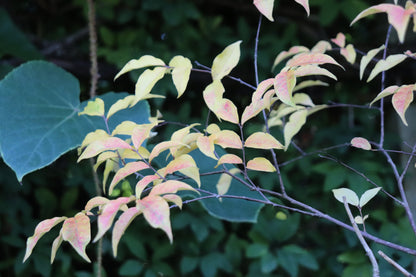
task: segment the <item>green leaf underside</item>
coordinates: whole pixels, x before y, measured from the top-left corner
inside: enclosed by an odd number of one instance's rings
[[[101,117],[78,116],[78,112],[82,111],[87,102],[80,103],[79,98],[80,90],[78,80],[67,72],[51,63],[40,61],[35,61],[21,65],[6,76],[0,83],[0,95],[2,102],[0,109],[0,144],[4,161],[14,170],[19,181],[27,174],[50,164],[63,154],[80,145],[85,135],[96,129],[105,129],[104,121]],[[148,123],[149,111],[148,103],[143,101],[132,108],[119,112],[108,121],[111,131],[121,122],[129,119],[139,123]],[[126,96],[126,93],[108,93],[101,96],[107,109],[116,101]]]

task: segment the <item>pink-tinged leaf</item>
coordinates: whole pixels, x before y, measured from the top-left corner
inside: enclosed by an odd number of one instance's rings
[[[50,263],[52,264],[55,258],[57,251],[59,248],[63,240],[62,235],[62,228],[58,236],[59,237],[56,237],[52,244],[51,253]]]
[[[170,154],[175,158],[188,153],[196,149],[197,147],[197,142],[198,138],[204,136],[202,133],[189,133],[183,138],[182,143],[184,143],[185,146],[180,147],[175,149],[176,148],[171,149],[171,150]]]
[[[413,54],[410,50],[406,50],[404,54],[408,56],[409,57],[416,58],[416,52],[414,53]],[[414,18],[415,20],[416,21],[416,15]],[[416,22],[415,23],[415,29],[416,27]],[[413,31],[416,32],[416,29]]]
[[[53,218],[41,221],[36,227],[33,236],[32,236],[27,239],[26,248],[26,252],[24,257],[23,262],[25,262],[32,252],[39,239],[46,233],[48,232],[55,226],[66,219],[68,217],[55,217]]]
[[[253,93],[252,98],[252,102],[254,102],[260,100],[263,96],[266,91],[268,91],[268,89],[274,85],[274,78],[271,78],[264,80],[261,82],[259,84],[255,92]]]
[[[87,255],[85,251],[86,246],[87,246],[91,239],[90,220],[88,216],[82,213],[79,213],[74,216],[76,217],[66,219],[63,224],[62,229],[62,239],[69,242],[73,248],[77,251],[78,254],[88,262],[91,262]]]
[[[82,115],[85,114],[91,116],[104,116],[104,102],[102,99],[98,98],[96,98],[96,99],[88,101],[87,105],[82,112],[79,112],[78,115]]]
[[[134,147],[137,149],[142,145],[145,140],[149,138],[151,130],[156,124],[157,123],[153,124],[143,124],[136,127],[132,130],[131,137]]]
[[[212,134],[211,136],[215,144],[219,145],[224,148],[231,148],[242,149],[242,143],[239,135],[237,135],[234,131],[228,130],[222,130],[222,131]]]
[[[98,217],[98,231],[93,241],[94,242],[98,241],[105,233],[111,226],[113,222],[115,216],[120,209],[120,206],[128,203],[132,201],[133,199],[129,197],[121,197],[114,200],[112,200],[104,206],[103,207],[101,212]]]
[[[167,174],[171,174],[177,171],[179,171],[185,168],[192,167],[196,167],[196,164],[194,160],[190,155],[186,154],[185,154],[176,158],[169,163],[166,167],[165,172],[165,177]]]
[[[280,142],[271,135],[267,133],[261,132],[255,132],[247,138],[244,145],[245,147],[261,149],[283,149],[284,147]]]
[[[413,100],[413,95],[414,85],[409,85],[405,86],[401,86],[397,92],[393,95],[392,99],[392,103],[394,108],[399,115],[401,119],[406,126],[408,126],[408,124],[405,117],[405,113],[410,104]]]
[[[309,0],[296,0],[294,1],[302,5],[307,13],[308,17],[310,15]]]
[[[317,65],[307,65],[303,66],[296,68],[294,72],[296,77],[301,77],[313,75],[321,75],[329,77],[335,80],[337,80],[337,77],[329,71],[326,69],[322,68]]]
[[[187,146],[187,145],[177,141],[165,141],[156,145],[152,150],[149,156],[149,162],[159,155],[162,152],[168,149],[176,149],[182,146],[188,147]]]
[[[136,197],[140,199],[143,191],[149,184],[155,180],[160,179],[160,176],[156,175],[146,175],[148,176],[144,176],[141,180],[137,182],[135,189],[135,191]]]
[[[219,118],[232,123],[237,124],[239,123],[239,118],[237,109],[233,102],[231,100],[223,98],[218,104],[216,111],[213,111],[216,115]]]
[[[109,159],[118,159],[118,154],[115,152],[109,151],[101,153],[97,157],[96,162],[93,168],[96,172],[98,168],[103,162],[105,162]]]
[[[350,64],[354,64],[356,59],[356,52],[352,44],[348,44],[344,49],[343,47],[340,51],[340,54],[345,57],[345,58]]]
[[[343,68],[340,64],[335,61],[331,56],[325,54],[319,53],[300,53],[288,61],[287,65],[288,67],[292,67],[308,65],[313,64],[317,65],[324,64],[333,64],[339,66]]]
[[[181,210],[182,208],[182,206],[183,202],[181,197],[175,194],[167,194],[162,196],[166,201],[171,202],[178,206]]]
[[[125,97],[125,98],[117,100],[110,108],[107,114],[107,119],[108,119],[117,112],[121,110],[129,108],[135,105],[141,100],[134,95],[129,95]]]
[[[145,55],[138,59],[136,59],[130,60],[121,70],[115,77],[114,80],[115,80],[121,75],[133,70],[146,67],[153,66],[165,66],[165,64],[162,60],[149,55]]]
[[[270,161],[265,158],[261,157],[257,157],[247,162],[247,169],[259,171],[268,172],[275,172],[276,170],[276,168],[272,165]]]
[[[154,186],[149,195],[150,196],[155,196],[165,194],[174,194],[182,190],[190,190],[196,192],[197,192],[194,188],[187,184],[183,182],[174,180],[169,180],[167,181],[159,184],[155,186]]]
[[[178,98],[183,94],[187,86],[189,79],[192,67],[192,64],[189,59],[182,56],[174,56],[169,63],[169,67],[173,67],[172,74],[172,78],[175,86],[178,92]]]
[[[222,164],[241,164],[243,163],[242,159],[238,156],[233,154],[226,154],[222,156],[221,156],[219,160],[218,161],[217,165],[214,167],[217,167]]]
[[[121,214],[117,221],[115,223],[113,228],[112,237],[112,246],[114,257],[118,256],[117,255],[117,250],[118,244],[122,236],[127,228],[137,215],[141,214],[141,211],[136,208],[138,207],[131,207]]]
[[[370,104],[370,106],[382,98],[386,97],[395,93],[399,88],[398,86],[394,85],[386,88],[376,96],[376,97]]]
[[[273,13],[274,0],[254,0],[253,3],[256,7],[260,13],[261,13],[269,20],[273,22],[274,21],[272,13]]]
[[[229,100],[222,97],[225,90],[220,80],[214,80],[211,84],[207,86],[203,92],[204,99],[207,106],[218,118],[237,124],[239,120],[237,109],[235,105]]]
[[[124,167],[117,171],[109,187],[109,194],[111,195],[112,192],[114,188],[118,183],[119,181],[132,174],[138,171],[149,168],[149,165],[144,162],[140,161],[136,162],[133,162],[127,163]]]
[[[289,117],[289,121],[285,124],[284,130],[285,150],[289,147],[291,140],[293,137],[295,135],[300,131],[301,127],[305,124],[308,113],[307,109],[302,109],[291,114],[292,115]]]
[[[377,63],[367,80],[367,82],[369,82],[380,73],[388,70],[399,64],[407,58],[407,56],[403,54],[394,54],[396,55],[391,55],[386,58],[385,60],[381,60]]]
[[[89,200],[85,206],[84,210],[87,212],[91,211],[93,208],[107,204],[110,200],[104,197],[100,196],[97,196]]]
[[[378,48],[370,50],[367,54],[361,58],[360,67],[360,79],[361,81],[364,73],[364,71],[368,64],[379,52],[385,48],[385,46],[383,45]]]
[[[92,142],[105,139],[111,136],[105,131],[101,129],[98,129],[93,132],[91,132],[87,134],[78,150],[78,154],[82,153],[81,152],[80,150],[92,143]]]
[[[218,55],[215,58],[212,65],[211,73],[213,80],[221,80],[225,76],[229,74],[233,68],[237,65],[240,58],[240,47],[241,41],[238,41],[228,46]]]
[[[167,70],[167,68],[161,67],[157,67],[152,70],[148,69],[147,69],[141,74],[135,86],[135,96],[140,100],[145,99],[146,96],[150,93],[154,86],[159,80],[163,78]]]
[[[145,218],[148,223],[154,228],[159,228],[163,230],[167,235],[172,244],[173,236],[171,228],[170,219],[170,211],[169,206],[166,201],[162,197],[158,196],[154,196],[150,197],[149,196],[137,201],[137,207],[142,210]]]
[[[365,150],[371,150],[371,145],[367,139],[360,137],[356,137],[351,140],[351,145],[354,147],[359,148]]]
[[[84,159],[90,158],[95,156],[105,151],[121,149],[131,149],[131,147],[128,143],[121,139],[116,137],[109,137],[107,138],[102,140],[91,142],[93,143],[89,144],[78,159],[78,162]]]
[[[331,44],[327,41],[321,40],[312,48],[310,52],[315,53],[325,53],[327,51],[332,49],[332,48]]]
[[[242,115],[241,120],[241,124],[243,125],[250,119],[256,116],[264,109],[265,109],[265,102],[263,99],[259,99],[259,100],[252,101],[252,103],[248,106],[245,109]]]
[[[336,38],[331,39],[331,41],[341,48],[344,48],[345,46],[345,35],[341,32],[337,34]]]
[[[351,23],[351,25],[360,19],[369,15],[377,13],[383,12],[387,13],[389,22],[397,31],[400,42],[403,43],[406,31],[411,15],[415,13],[415,9],[414,5],[406,5],[406,9],[398,5],[388,4],[380,4],[371,7],[363,11],[359,14],[357,16]]]
[[[204,89],[203,94],[204,100],[208,108],[212,111],[216,110],[216,105],[219,99],[222,99],[223,94],[225,90],[220,80],[215,80]]]
[[[217,158],[214,153],[215,147],[212,138],[204,136],[197,138],[197,145],[199,150],[205,155],[213,159],[217,160]]]
[[[305,52],[309,52],[309,50],[307,47],[301,46],[293,46],[287,51],[281,51],[275,59],[272,68],[272,72],[276,66],[282,61],[287,58],[300,53]]]
[[[129,137],[132,133],[134,128],[135,128],[140,125],[136,124],[135,122],[126,120],[127,121],[124,121],[118,125],[116,127],[111,134],[111,136],[120,135],[129,135]]]
[[[293,88],[295,87],[296,83],[296,78],[294,72],[294,70],[290,70],[288,71],[284,71],[277,74],[274,80],[274,87],[276,94],[281,101],[286,104],[291,106],[295,106],[292,100],[292,96]]]

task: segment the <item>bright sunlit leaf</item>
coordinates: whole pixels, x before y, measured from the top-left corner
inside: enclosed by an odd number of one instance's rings
[[[63,224],[62,229],[62,240],[67,241],[70,243],[72,247],[76,250],[78,254],[88,262],[91,262],[86,253],[85,249],[87,245],[91,239],[90,220],[88,216],[82,213],[79,213],[74,216],[76,217],[66,219]]]
[[[308,113],[308,111],[304,109],[292,113],[289,119],[284,128],[285,152],[289,146],[292,139],[300,130],[304,124],[305,124]]]
[[[259,171],[268,172],[275,172],[276,170],[276,169],[272,164],[270,161],[265,158],[261,157],[257,157],[247,162],[247,169]]]
[[[396,55],[392,55],[388,56],[385,60],[380,60],[376,65],[370,74],[370,75],[367,80],[367,82],[369,82],[380,73],[388,70],[399,64],[407,58],[407,56],[403,54],[394,54]]]
[[[138,103],[140,99],[139,99],[134,95],[129,95],[121,99],[117,100],[110,108],[107,114],[107,119],[108,119],[117,112],[121,110],[126,109],[132,107]]]
[[[178,92],[178,98],[183,94],[187,86],[189,79],[192,67],[192,63],[189,59],[182,56],[174,56],[169,63],[169,67],[173,67],[172,74],[172,78],[175,86]]]
[[[343,198],[345,197],[346,198],[346,202],[354,206],[358,206],[359,205],[359,201],[358,197],[356,193],[350,189],[346,188],[340,188],[338,189],[333,189],[332,191],[335,197],[339,202],[344,203],[344,202]]]
[[[87,105],[82,112],[78,113],[78,115],[87,114],[85,115],[94,116],[104,116],[104,102],[102,99],[98,98],[95,99],[90,101],[88,101]]]
[[[261,149],[283,149],[284,147],[278,140],[268,133],[260,132],[256,132],[252,134],[246,139],[244,146],[247,147]]]
[[[167,70],[166,68],[162,67],[157,67],[152,70],[150,69],[146,69],[140,76],[135,86],[135,96],[140,100],[145,99],[145,98],[151,91],[156,83],[161,79],[162,79]]]
[[[404,86],[401,86],[394,94],[392,98],[392,103],[394,108],[399,115],[401,119],[406,126],[408,126],[408,124],[405,117],[405,113],[413,99],[413,95],[414,85],[408,85]]]
[[[149,165],[144,162],[140,161],[136,161],[138,162],[132,162],[128,163],[122,168],[117,171],[109,187],[109,189],[108,194],[109,192],[110,196],[114,188],[121,180],[130,175],[138,171],[149,168]]]
[[[283,71],[276,75],[274,82],[274,87],[276,94],[281,101],[286,104],[291,106],[295,106],[292,100],[292,96],[293,88],[295,87],[296,83],[296,78],[293,70],[288,70],[290,71]]]
[[[136,208],[138,207],[131,207],[121,214],[117,221],[115,223],[113,228],[112,237],[112,246],[114,257],[118,256],[117,255],[117,250],[118,244],[122,236],[127,228],[137,215],[141,214],[141,211]]]
[[[221,80],[225,76],[229,74],[233,68],[237,65],[240,58],[240,45],[242,41],[238,41],[228,46],[218,55],[215,58],[212,65],[211,73],[213,80]]]
[[[131,149],[131,147],[128,143],[121,139],[116,137],[109,137],[104,139],[95,141],[88,145],[78,159],[78,162],[84,159],[90,158],[95,156],[99,154],[104,151],[114,150],[121,149]]]
[[[351,141],[351,145],[354,147],[359,148],[365,150],[371,150],[371,145],[367,139],[360,137],[354,137]]]
[[[222,156],[221,156],[216,166],[217,167],[222,164],[241,164],[243,163],[242,159],[238,156],[234,154],[226,154]]]
[[[370,189],[364,192],[360,198],[359,204],[361,208],[362,207],[368,203],[371,199],[375,197],[380,190],[381,188],[379,187],[377,188]]]
[[[133,70],[146,67],[153,66],[165,66],[165,64],[162,60],[149,55],[145,55],[138,59],[136,59],[130,60],[121,70],[115,77],[114,80],[116,79],[121,75]]]
[[[274,0],[254,0],[253,3],[256,7],[260,13],[261,13],[269,20],[273,22],[274,20],[272,15],[274,3]]]
[[[233,148],[240,149],[243,147],[242,142],[239,135],[233,131],[229,130],[222,130],[222,131],[212,134],[211,136],[215,144],[219,145],[224,148]]]

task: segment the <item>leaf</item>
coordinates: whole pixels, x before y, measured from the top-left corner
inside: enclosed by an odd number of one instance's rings
[[[394,54],[396,55],[392,55],[388,56],[385,60],[380,60],[376,65],[370,74],[370,75],[367,80],[367,82],[369,82],[380,73],[384,71],[386,71],[397,65],[403,61],[407,58],[407,56],[403,54]]]
[[[115,223],[113,228],[112,237],[112,246],[114,257],[118,256],[117,255],[117,250],[118,244],[122,236],[127,228],[136,216],[140,214],[141,212],[140,210],[135,207],[131,207],[121,214],[117,221]]]
[[[291,114],[289,118],[289,120],[284,127],[285,152],[287,150],[293,137],[294,136],[299,132],[302,127],[306,122],[307,114],[308,116],[308,111],[304,109],[302,109]]]
[[[215,58],[212,65],[211,73],[213,80],[221,80],[225,76],[229,74],[233,68],[237,65],[240,58],[240,45],[242,41],[238,41],[228,46],[218,55]]]
[[[376,97],[370,104],[370,106],[375,102],[387,96],[394,94],[399,88],[398,86],[394,85],[386,88],[376,96]]]
[[[316,44],[310,51],[310,52],[315,53],[324,53],[328,50],[331,50],[332,48],[331,44],[328,41],[322,40],[317,43]]]
[[[171,174],[177,171],[179,171],[185,168],[192,167],[196,167],[196,164],[192,157],[189,155],[185,154],[176,158],[169,163],[166,167],[164,176],[168,175],[166,174]]]
[[[138,162],[132,162],[128,163],[122,168],[117,171],[109,187],[109,189],[108,193],[111,195],[115,186],[117,185],[119,181],[132,174],[138,171],[149,168],[149,165],[147,163],[140,161],[136,161]]]
[[[368,64],[379,52],[385,48],[385,46],[383,45],[378,48],[370,50],[367,54],[368,55],[363,56],[360,63],[360,79],[361,81],[364,73],[364,71]]]
[[[164,141],[162,142],[157,144],[152,150],[149,156],[149,162],[150,162],[162,152],[168,149],[173,149],[177,148],[181,146],[188,146],[180,142],[174,141]]]
[[[302,93],[297,93],[293,95],[293,100],[296,105],[301,105],[305,106],[314,107],[315,106],[312,100],[308,94]]]
[[[281,51],[275,59],[273,64],[272,71],[273,71],[278,64],[283,60],[294,55],[304,52],[309,52],[309,50],[307,47],[301,46],[293,46],[287,51]]]
[[[103,206],[103,207],[100,214],[99,214],[97,223],[98,225],[98,231],[93,241],[93,242],[97,242],[105,233],[111,226],[115,216],[120,209],[120,205],[126,204],[132,201],[133,200],[129,197],[119,197],[119,198],[112,200]]]
[[[271,135],[268,133],[260,132],[256,132],[251,135],[247,138],[245,142],[244,147],[254,148],[261,149],[283,149],[284,147],[280,142]]]
[[[335,197],[339,202],[344,203],[344,202],[343,198],[345,197],[346,198],[346,202],[354,206],[358,206],[359,204],[359,200],[357,194],[353,191],[347,188],[341,188],[337,189],[334,189],[332,190]]]
[[[162,67],[157,67],[152,70],[148,69],[147,69],[141,74],[135,86],[135,94],[136,98],[140,100],[145,99],[145,98],[151,91],[156,83],[161,79],[162,79],[167,70],[166,68]]]
[[[307,13],[308,17],[310,15],[309,0],[293,0],[296,2],[302,5]]]
[[[205,155],[214,159],[217,159],[214,153],[215,147],[213,141],[210,137],[202,136],[197,139],[197,145],[199,150]]]
[[[337,77],[329,71],[326,69],[322,68],[317,65],[305,65],[295,69],[295,77],[301,77],[313,75],[321,75],[329,77],[335,80],[337,80]]]
[[[319,53],[300,53],[289,60],[286,66],[291,67],[301,66],[308,65],[313,65],[328,64],[326,63],[333,64],[339,66],[342,68],[344,68],[339,64],[330,56],[325,54]]]
[[[23,262],[25,262],[31,254],[34,248],[38,241],[44,234],[48,232],[55,226],[66,219],[66,217],[54,217],[54,218],[41,221],[36,227],[33,236],[32,236],[27,239],[26,246],[26,252],[24,257]]]
[[[161,177],[155,174],[156,175],[149,175],[145,176],[139,181],[138,181],[136,185],[135,190],[136,197],[140,199],[143,191],[150,183],[160,178]]]
[[[367,139],[360,137],[356,137],[351,140],[351,145],[354,147],[359,148],[365,150],[371,150],[371,145],[368,141]]]
[[[189,59],[182,56],[175,56],[169,63],[169,67],[173,67],[172,74],[172,78],[175,86],[178,92],[178,98],[183,94],[185,90],[188,83],[192,67],[192,64]]]
[[[270,161],[265,158],[261,157],[257,157],[247,162],[247,169],[266,172],[275,172],[276,170],[276,168],[272,165]]]
[[[114,114],[119,111],[126,109],[135,105],[139,102],[140,99],[133,95],[129,95],[121,99],[117,100],[110,108],[107,114],[107,119],[108,119]]]
[[[90,158],[95,156],[105,151],[123,149],[131,149],[131,147],[128,143],[121,139],[116,137],[109,137],[104,139],[95,141],[88,145],[84,151],[82,153],[78,159],[77,162],[81,161],[81,160]]]
[[[352,44],[348,44],[344,49],[343,47],[340,51],[340,54],[345,57],[345,58],[350,64],[354,64],[356,59],[356,52],[354,46]]]
[[[216,187],[218,195],[225,195],[228,191],[231,184],[232,178],[233,177],[229,175],[224,173],[222,174],[221,174],[217,184],[216,183]]]
[[[56,237],[52,244],[51,253],[50,263],[52,264],[55,258],[57,250],[58,250],[63,240],[62,235],[62,228],[58,236],[59,237]]]
[[[135,148],[138,149],[139,149],[139,147],[143,145],[144,141],[149,138],[152,128],[153,128],[157,125],[156,122],[155,123],[149,124],[142,124],[135,127],[132,132],[131,135],[132,142]]]
[[[219,145],[224,148],[229,148],[242,149],[243,145],[239,135],[237,135],[234,131],[228,130],[222,130],[222,131],[212,134],[211,136],[215,144]]]
[[[91,262],[87,255],[85,251],[86,246],[90,242],[91,238],[90,231],[90,222],[89,217],[82,213],[79,213],[74,216],[76,217],[66,219],[63,224],[62,229],[62,239],[69,242],[73,248],[77,251],[78,254],[88,262]]]
[[[274,78],[270,78],[265,80],[264,80],[261,82],[260,82],[252,96],[252,102],[255,102],[261,99],[268,89],[274,85]]]
[[[336,38],[331,39],[331,41],[341,48],[344,48],[345,46],[345,35],[341,32],[337,34]]]
[[[133,70],[146,67],[153,66],[165,66],[165,63],[160,59],[154,57],[150,55],[144,55],[138,59],[134,59],[129,61],[121,70],[115,77],[114,80],[115,80],[121,75]]]
[[[147,222],[154,228],[159,228],[163,230],[167,235],[171,243],[173,242],[173,236],[171,228],[170,219],[170,210],[166,200],[159,196],[148,196],[140,200],[137,200],[137,207],[142,211]]]
[[[329,86],[328,83],[323,82],[319,80],[308,80],[301,82],[294,87],[293,92],[295,92],[303,89],[308,87],[315,86]],[[294,102],[296,103],[295,100]]]
[[[273,22],[274,20],[272,14],[273,12],[274,0],[254,0],[253,3],[256,7],[260,13],[261,13],[269,20]]]
[[[288,105],[293,106],[294,104],[292,100],[292,96],[293,88],[295,87],[296,83],[296,78],[293,70],[288,70],[290,71],[283,71],[276,75],[274,82],[274,87],[276,94],[280,100],[284,103]]]
[[[79,96],[80,91],[78,81],[70,74],[58,67],[50,63],[41,61],[35,61],[23,64],[8,74],[0,83],[0,142],[3,160],[14,170],[19,181],[27,174],[50,164],[63,154],[79,146],[88,133],[97,129],[107,129],[102,118],[84,115],[78,116],[78,112],[82,111],[87,102],[79,103]],[[148,123],[149,107],[145,100],[132,108],[121,112],[109,120],[108,124],[111,132],[114,126],[125,120],[131,119],[134,113],[134,121],[138,123]],[[117,99],[125,97],[128,93],[107,93],[99,97],[104,100],[106,107],[110,107]],[[15,111],[19,111],[18,116]]]
[[[221,156],[219,160],[218,161],[217,165],[214,167],[217,167],[222,164],[242,164],[243,162],[241,158],[236,155],[232,154],[226,154],[222,156]]]
[[[413,100],[413,95],[414,85],[407,85],[405,86],[401,86],[394,94],[392,98],[392,103],[394,108],[399,115],[401,119],[406,126],[408,126],[408,124],[405,117],[405,113],[410,104]]]
[[[179,191],[186,190],[190,190],[196,192],[197,192],[195,189],[186,183],[179,181],[173,180],[169,180],[164,182],[163,182],[153,187],[153,188],[149,194],[149,197],[151,197],[164,194],[174,194],[178,192]]]
[[[373,197],[375,197],[380,190],[381,188],[380,187],[376,188],[370,189],[364,192],[360,198],[359,205],[361,207],[362,207],[368,203]]]
[[[95,99],[90,101],[88,101],[87,105],[82,112],[78,113],[78,115],[82,115],[85,114],[91,116],[104,116],[104,102],[102,99],[98,98]]]
[[[96,196],[89,200],[85,206],[84,210],[87,212],[89,212],[94,208],[98,206],[101,206],[106,204],[111,201],[110,200],[104,197],[100,196]]]

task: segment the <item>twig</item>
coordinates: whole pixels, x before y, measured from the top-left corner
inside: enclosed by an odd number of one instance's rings
[[[414,275],[410,273],[396,262],[389,257],[383,252],[380,249],[377,253],[381,256],[389,263],[404,275],[404,276],[409,277],[414,277]]]
[[[380,114],[380,148],[383,148],[384,140],[384,136],[385,132],[384,127],[385,123],[384,112],[384,98],[381,98],[380,101],[380,108],[379,106]],[[390,23],[387,33],[385,43],[385,47],[383,51],[383,60],[385,60],[387,55],[387,50],[390,36],[392,28],[392,26]],[[381,80],[381,91],[383,91],[385,87],[385,78],[386,74],[385,71],[382,71]]]

